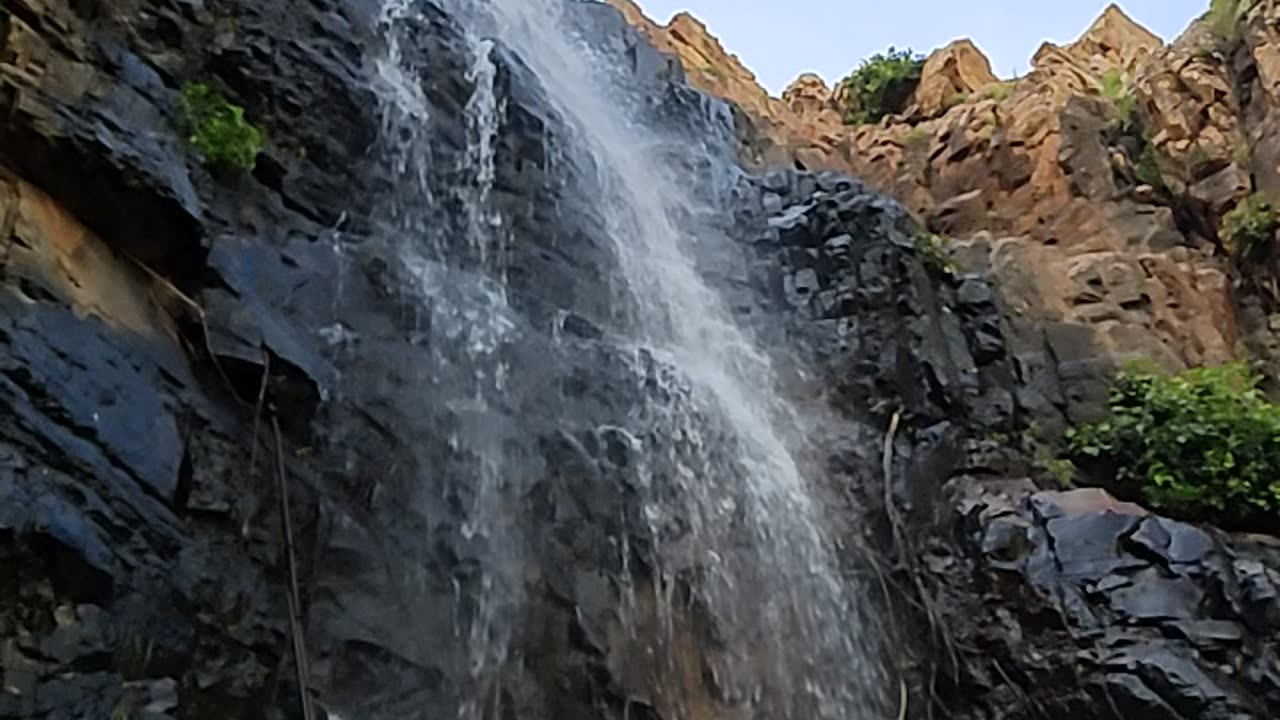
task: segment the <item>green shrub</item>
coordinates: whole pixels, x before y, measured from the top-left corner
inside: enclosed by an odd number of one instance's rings
[[[1263,194],[1256,193],[1241,201],[1230,211],[1223,216],[1219,230],[1219,236],[1224,248],[1235,257],[1243,257],[1255,254],[1271,247],[1280,224],[1274,210]]]
[[[1008,98],[1013,92],[1015,83],[1012,81],[1003,81],[986,86],[981,93],[981,97],[999,102]]]
[[[1207,17],[1209,26],[1215,35],[1221,40],[1229,40],[1235,38],[1241,21],[1249,10],[1256,4],[1256,0],[1212,0]]]
[[[865,60],[852,74],[840,81],[836,94],[837,103],[846,124],[855,125],[878,122],[885,116],[902,110],[919,82],[925,58],[914,54],[909,50],[897,50],[891,46],[886,53],[879,53]]]
[[[1101,85],[1100,94],[1112,103],[1112,121],[1123,128],[1130,124],[1137,106],[1137,99],[1130,86],[1129,80],[1120,69],[1110,69],[1100,77]]]
[[[181,109],[190,141],[206,162],[214,166],[247,172],[252,171],[256,164],[256,159],[263,149],[263,136],[260,130],[248,122],[244,116],[244,109],[227,101],[223,96],[202,83],[184,85],[181,101]]]
[[[966,103],[970,98],[970,93],[966,92],[958,92],[949,96],[945,101],[944,106],[946,109],[950,109]]]
[[[923,232],[916,235],[914,243],[917,254],[928,269],[935,272],[947,275],[954,275],[957,269],[951,256],[947,238],[937,234]]]
[[[1040,475],[1054,481],[1060,489],[1067,489],[1073,486],[1077,470],[1075,463],[1069,459],[1060,458],[1045,454],[1037,456],[1033,459],[1033,469]]]
[[[1151,186],[1159,194],[1168,195],[1168,188],[1163,176],[1159,154],[1153,143],[1148,138],[1142,137],[1142,149],[1134,166],[1135,177],[1139,182]]]
[[[1269,402],[1258,388],[1259,378],[1242,363],[1198,369],[1171,376],[1132,369],[1120,373],[1109,401],[1110,415],[1105,420],[1068,432],[1069,452],[1082,464],[1114,472],[1115,489],[1122,495],[1141,498],[1154,509],[1178,517],[1244,526],[1272,523],[1280,507],[1280,407]]]

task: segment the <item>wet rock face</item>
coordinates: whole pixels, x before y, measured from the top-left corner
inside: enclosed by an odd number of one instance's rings
[[[375,3],[122,2],[8,1],[0,70],[0,524],[0,718],[300,718],[290,641],[290,554],[296,559],[312,694],[322,709],[350,717],[674,718],[755,716],[722,680],[723,630],[693,592],[700,570],[679,542],[679,518],[657,529],[642,505],[672,488],[641,486],[638,464],[670,457],[671,415],[689,403],[671,365],[616,340],[632,321],[610,278],[618,267],[590,187],[597,174],[523,62],[499,43],[484,50],[438,5],[423,1],[399,29],[401,68],[420,80],[426,120],[387,102],[385,36]],[[962,651],[962,678],[945,703],[959,717],[1025,717],[1046,708],[1080,717],[1262,717],[1275,705],[1276,552],[1264,540],[1224,539],[1100,497],[1019,492],[1007,498],[965,476],[1024,478],[1029,460],[1011,449],[966,453],[966,441],[1034,419],[1057,423],[1104,397],[1090,335],[1057,316],[1009,319],[1002,297],[1034,297],[1034,286],[982,266],[1021,263],[1018,246],[957,246],[981,261],[954,274],[929,266],[906,208],[841,175],[790,171],[743,177],[731,162],[733,111],[682,84],[682,73],[602,5],[582,5],[577,20],[630,73],[654,123],[713,147],[703,158],[671,153],[716,210],[709,222],[739,243],[698,249],[697,266],[774,356],[787,393],[825,419],[814,484],[845,547],[893,545],[878,533],[887,497],[911,523]],[[176,118],[176,98],[185,81],[218,83],[266,130],[268,146],[252,176],[212,176],[188,150]],[[1183,267],[1103,255],[1073,265],[1074,312],[1118,313],[1125,329],[1145,299],[1199,312]],[[467,111],[481,92],[492,92],[493,184],[482,195]],[[475,244],[474,225],[498,217],[514,241],[495,248]],[[887,494],[881,464],[889,417],[903,419],[893,441]],[[1094,188],[1096,156],[1081,151],[1066,160]],[[686,19],[672,28],[707,53],[720,52]],[[291,502],[291,543],[280,516],[281,465]],[[929,697],[927,671],[908,677],[911,698]],[[1167,217],[1142,222],[1154,245]],[[852,549],[844,560],[850,573],[866,570]],[[941,652],[913,634],[921,653]]]
[[[530,718],[675,717],[683,709],[743,704],[714,680],[716,628],[687,589],[699,568],[685,566],[677,588],[658,588],[653,521],[639,514],[638,456],[675,433],[662,411],[687,412],[673,368],[615,340],[630,321],[610,280],[617,267],[590,189],[595,172],[521,60],[499,44],[483,52],[440,7],[422,2],[400,29],[401,69],[421,83],[422,118],[386,101],[377,8],[363,2],[281,9],[227,1],[196,6],[141,2],[114,7],[17,2],[6,21],[4,157],[0,371],[7,422],[0,429],[0,556],[3,574],[0,717],[278,718],[299,716],[288,601],[295,560],[312,694],[323,709],[360,717],[478,716],[500,709]],[[603,6],[583,5],[579,20],[646,92],[652,120],[715,143],[733,138],[728,109],[676,82],[680,74]],[[252,176],[212,175],[190,153],[175,113],[186,81],[219,84],[266,132],[268,144]],[[481,91],[493,94],[495,154],[481,218],[467,107]],[[765,310],[748,277],[745,247],[720,248],[700,262],[741,293],[740,308]],[[496,249],[475,246],[472,224],[495,216],[517,241]],[[689,170],[714,175],[736,172],[728,146]],[[764,217],[743,212],[744,237],[766,228]],[[747,182],[736,201],[762,207],[761,191]],[[291,535],[279,515],[282,487],[290,493]],[[479,87],[479,63],[492,63],[492,87]],[[92,192],[68,168],[91,168]]]
[[[641,528],[626,491],[629,440],[610,430],[638,399],[637,360],[604,338],[615,311],[607,282],[614,263],[580,180],[592,174],[563,151],[564,128],[521,63],[499,46],[493,52],[497,142],[491,207],[523,241],[501,267],[483,265],[467,242],[467,104],[476,92],[474,46],[442,9],[420,2],[404,52],[424,81],[429,156],[408,161],[430,169],[412,217],[387,201],[403,183],[373,80],[383,44],[370,3],[273,7],[239,3],[97,5],[19,2],[7,5],[0,82],[5,91],[0,377],[6,421],[0,431],[0,556],[5,595],[0,604],[0,717],[294,717],[298,699],[290,657],[288,554],[297,556],[313,691],[325,708],[353,708],[372,717],[408,717],[495,694],[471,681],[472,663],[514,661],[499,698],[534,717],[600,717],[627,702],[601,684],[620,590],[602,579],[620,574],[619,523]],[[175,112],[183,82],[220,83],[266,131],[268,146],[252,176],[212,177],[187,148]],[[477,509],[545,518],[534,537],[500,538],[530,548],[518,567],[486,578],[498,531],[467,529]],[[478,434],[521,467],[516,508],[485,507],[478,485]],[[666,83],[671,69],[616,18],[600,17],[594,26],[646,83]],[[479,658],[469,638],[493,597],[518,603],[508,657]],[[519,369],[502,404],[475,405],[476,387],[506,366]],[[278,513],[278,452],[292,499],[293,538],[287,546]],[[666,100],[673,123],[685,108],[707,110],[674,92]],[[404,235],[439,250],[404,261]],[[500,272],[508,294],[500,304],[492,291]]]
[[[1015,353],[1021,330],[1003,321],[994,287],[980,274],[946,274],[930,268],[914,241],[918,231],[902,207],[839,175],[775,173],[761,179],[768,230],[751,243],[764,262],[758,279],[785,329],[788,346],[803,353],[806,367],[819,371],[824,400],[842,416],[859,420],[850,437],[830,441],[832,482],[859,497],[847,512],[851,536],[879,526],[882,508],[879,447],[895,411],[905,419],[895,439],[890,495],[905,519],[934,618],[908,615],[903,624],[921,629],[936,621],[946,630],[936,638],[916,637],[921,672],[905,676],[911,699],[934,696],[945,711],[962,718],[1265,718],[1280,703],[1275,620],[1276,540],[1229,535],[1163,518],[1095,489],[1052,491],[1028,454],[998,434],[1072,406],[1064,395],[1082,387]],[[1068,361],[1069,336],[1060,329],[1040,327],[1059,339],[1055,356]],[[926,717],[927,701],[909,704],[910,716]]]

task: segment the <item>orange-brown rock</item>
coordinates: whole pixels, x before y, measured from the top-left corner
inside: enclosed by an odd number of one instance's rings
[[[688,13],[681,13],[674,16],[668,25],[662,26],[646,17],[633,0],[608,0],[622,12],[629,22],[643,33],[658,50],[675,56],[680,60],[691,84],[704,92],[730,101],[754,116],[772,118],[785,106],[780,99],[770,97],[758,82],[755,76],[736,56],[726,51],[718,39],[711,35],[703,23]]]
[[[954,42],[930,55],[923,68],[920,83],[915,92],[914,100],[917,112],[927,117],[936,116],[979,90],[998,83],[999,79],[992,72],[990,62],[969,39]]]
[[[801,118],[822,119],[833,125],[839,124],[840,120],[832,105],[832,90],[821,77],[813,73],[805,73],[796,79],[783,93],[782,97],[787,108]],[[823,118],[826,113],[831,114]]]
[[[735,103],[751,120],[751,161],[759,165],[788,165],[799,162],[813,169],[842,169],[835,147],[843,127],[836,113],[823,110],[816,105],[803,111],[792,110],[787,100],[770,96],[738,57],[728,52],[700,21],[687,13],[677,14],[666,27],[648,19],[632,0],[607,0],[621,11],[630,23],[644,34],[656,48],[679,59],[691,85],[709,94]]]
[[[175,331],[167,317],[158,311],[153,300],[168,297],[140,268],[117,257],[105,243],[42,190],[5,172],[0,172],[0,211],[7,220],[5,232],[10,234],[0,238],[0,263],[9,277],[26,281],[15,287],[36,287],[55,289],[78,315],[95,317],[114,328],[144,336],[174,335]]]
[[[1208,26],[1196,25],[1175,42],[1149,59],[1138,74],[1135,87],[1142,104],[1151,142],[1165,160],[1163,165],[1166,182],[1176,194],[1192,197],[1208,206],[1213,213],[1219,215],[1250,191],[1248,144],[1240,123],[1239,100],[1230,78],[1225,56],[1217,49],[1218,41]]]
[[[1238,110],[1247,151],[1241,154],[1252,170],[1257,187],[1274,200],[1280,200],[1280,6],[1272,1],[1254,5],[1241,24],[1239,46],[1228,49],[1229,67],[1239,67],[1236,86],[1246,85],[1249,105]],[[1230,112],[1233,108],[1229,106],[1220,110]]]
[[[1059,363],[1098,363],[1141,354],[1173,367],[1225,361],[1246,342],[1257,348],[1268,344],[1266,328],[1280,323],[1255,303],[1242,312],[1229,266],[1216,247],[1216,228],[1220,215],[1256,188],[1280,198],[1280,6],[1261,2],[1246,14],[1236,39],[1223,39],[1199,22],[1169,46],[1112,4],[1073,44],[1043,44],[1026,76],[1000,83],[983,54],[970,41],[958,41],[930,54],[911,104],[902,115],[861,127],[844,126],[833,111],[828,84],[812,73],[798,78],[779,101],[767,97],[739,61],[721,50],[700,24],[686,20],[659,31],[702,90],[738,103],[752,123],[758,163],[839,169],[898,199],[932,230],[950,236],[963,268],[988,275],[1001,290],[1015,350],[1033,354],[1048,347]],[[1122,118],[1124,98],[1115,97],[1117,77],[1135,110]],[[1150,185],[1153,160],[1165,190]],[[1263,350],[1280,358],[1280,341]]]
[[[1106,8],[1102,14],[1078,41],[1064,48],[1069,55],[1084,60],[1096,71],[1104,72],[1111,68],[1119,68],[1131,72],[1137,69],[1145,59],[1163,47],[1164,43],[1160,38],[1134,21],[1114,3]]]

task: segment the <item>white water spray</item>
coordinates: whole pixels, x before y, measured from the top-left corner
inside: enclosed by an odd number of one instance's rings
[[[773,707],[786,713],[849,720],[862,717],[877,705],[883,680],[840,579],[806,481],[792,454],[804,444],[796,411],[777,394],[770,360],[733,321],[719,296],[699,277],[688,250],[688,244],[732,242],[704,229],[695,237],[676,218],[699,218],[715,211],[696,202],[671,167],[648,149],[668,142],[628,114],[628,99],[607,72],[612,65],[571,34],[562,13],[568,4],[559,0],[490,0],[488,6],[500,38],[531,66],[599,169],[599,202],[639,316],[637,351],[674,371],[663,381],[673,402],[647,412],[663,446],[646,447],[646,453],[666,452],[683,501],[675,506],[654,496],[645,510],[657,535],[668,520],[689,523],[695,563],[710,573],[704,597],[738,645],[729,683],[742,698],[774,694]],[[733,546],[744,523],[751,538],[749,549]],[[669,577],[659,591],[670,593]]]
[[[838,567],[804,472],[795,459],[805,444],[802,419],[778,393],[771,361],[733,320],[722,300],[694,269],[690,246],[733,242],[694,222],[718,211],[695,199],[671,158],[706,151],[658,134],[630,113],[636,106],[609,74],[613,59],[600,57],[570,32],[561,13],[573,0],[456,0],[459,18],[485,14],[498,39],[528,63],[582,143],[570,151],[586,154],[598,170],[596,203],[610,235],[637,322],[629,339],[640,393],[659,395],[631,417],[646,491],[643,514],[655,544],[653,591],[661,637],[649,638],[654,653],[671,653],[677,631],[676,584],[689,582],[727,648],[714,670],[721,695],[754,717],[818,720],[870,720],[881,704],[884,679]],[[433,313],[447,313],[438,330],[462,332],[470,342],[475,395],[456,399],[460,410],[470,403],[479,417],[493,393],[502,393],[506,369],[493,358],[503,333],[512,331],[502,278],[483,275],[504,265],[499,256],[507,242],[499,215],[489,207],[499,115],[490,42],[473,39],[466,164],[472,182],[465,189],[467,240],[480,265],[479,297],[459,298],[451,311],[438,248],[420,246],[428,224],[410,205],[426,207],[434,201],[427,183],[426,97],[397,40],[412,0],[387,0],[381,21],[390,47],[377,67],[384,99],[384,134],[400,177],[421,191],[393,213],[407,239],[402,246],[403,263],[423,284],[418,292],[437,301]],[[516,558],[508,552],[484,570],[475,614],[468,627],[474,697],[458,709],[462,720],[480,720],[496,688],[515,616],[503,615],[514,604]],[[462,534],[504,540],[502,523],[515,522],[504,499],[500,448],[467,443],[478,458],[477,491]],[[689,714],[674,683],[653,690],[681,720]],[[658,660],[674,676],[675,659]]]

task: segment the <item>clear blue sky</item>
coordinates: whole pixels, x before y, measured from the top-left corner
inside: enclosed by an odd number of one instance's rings
[[[987,54],[997,75],[1005,77],[1025,70],[1032,55],[1044,39],[1063,44],[1079,37],[1110,2],[1106,0],[637,0],[650,17],[665,24],[676,11],[687,10],[705,22],[731,53],[736,53],[770,91],[777,94],[802,72],[814,70],[830,82],[844,76],[862,58],[893,45],[925,52],[962,37],[970,37]],[[1125,0],[1119,3],[1129,15],[1168,42],[1181,33],[1189,23],[1207,9],[1210,0]]]

